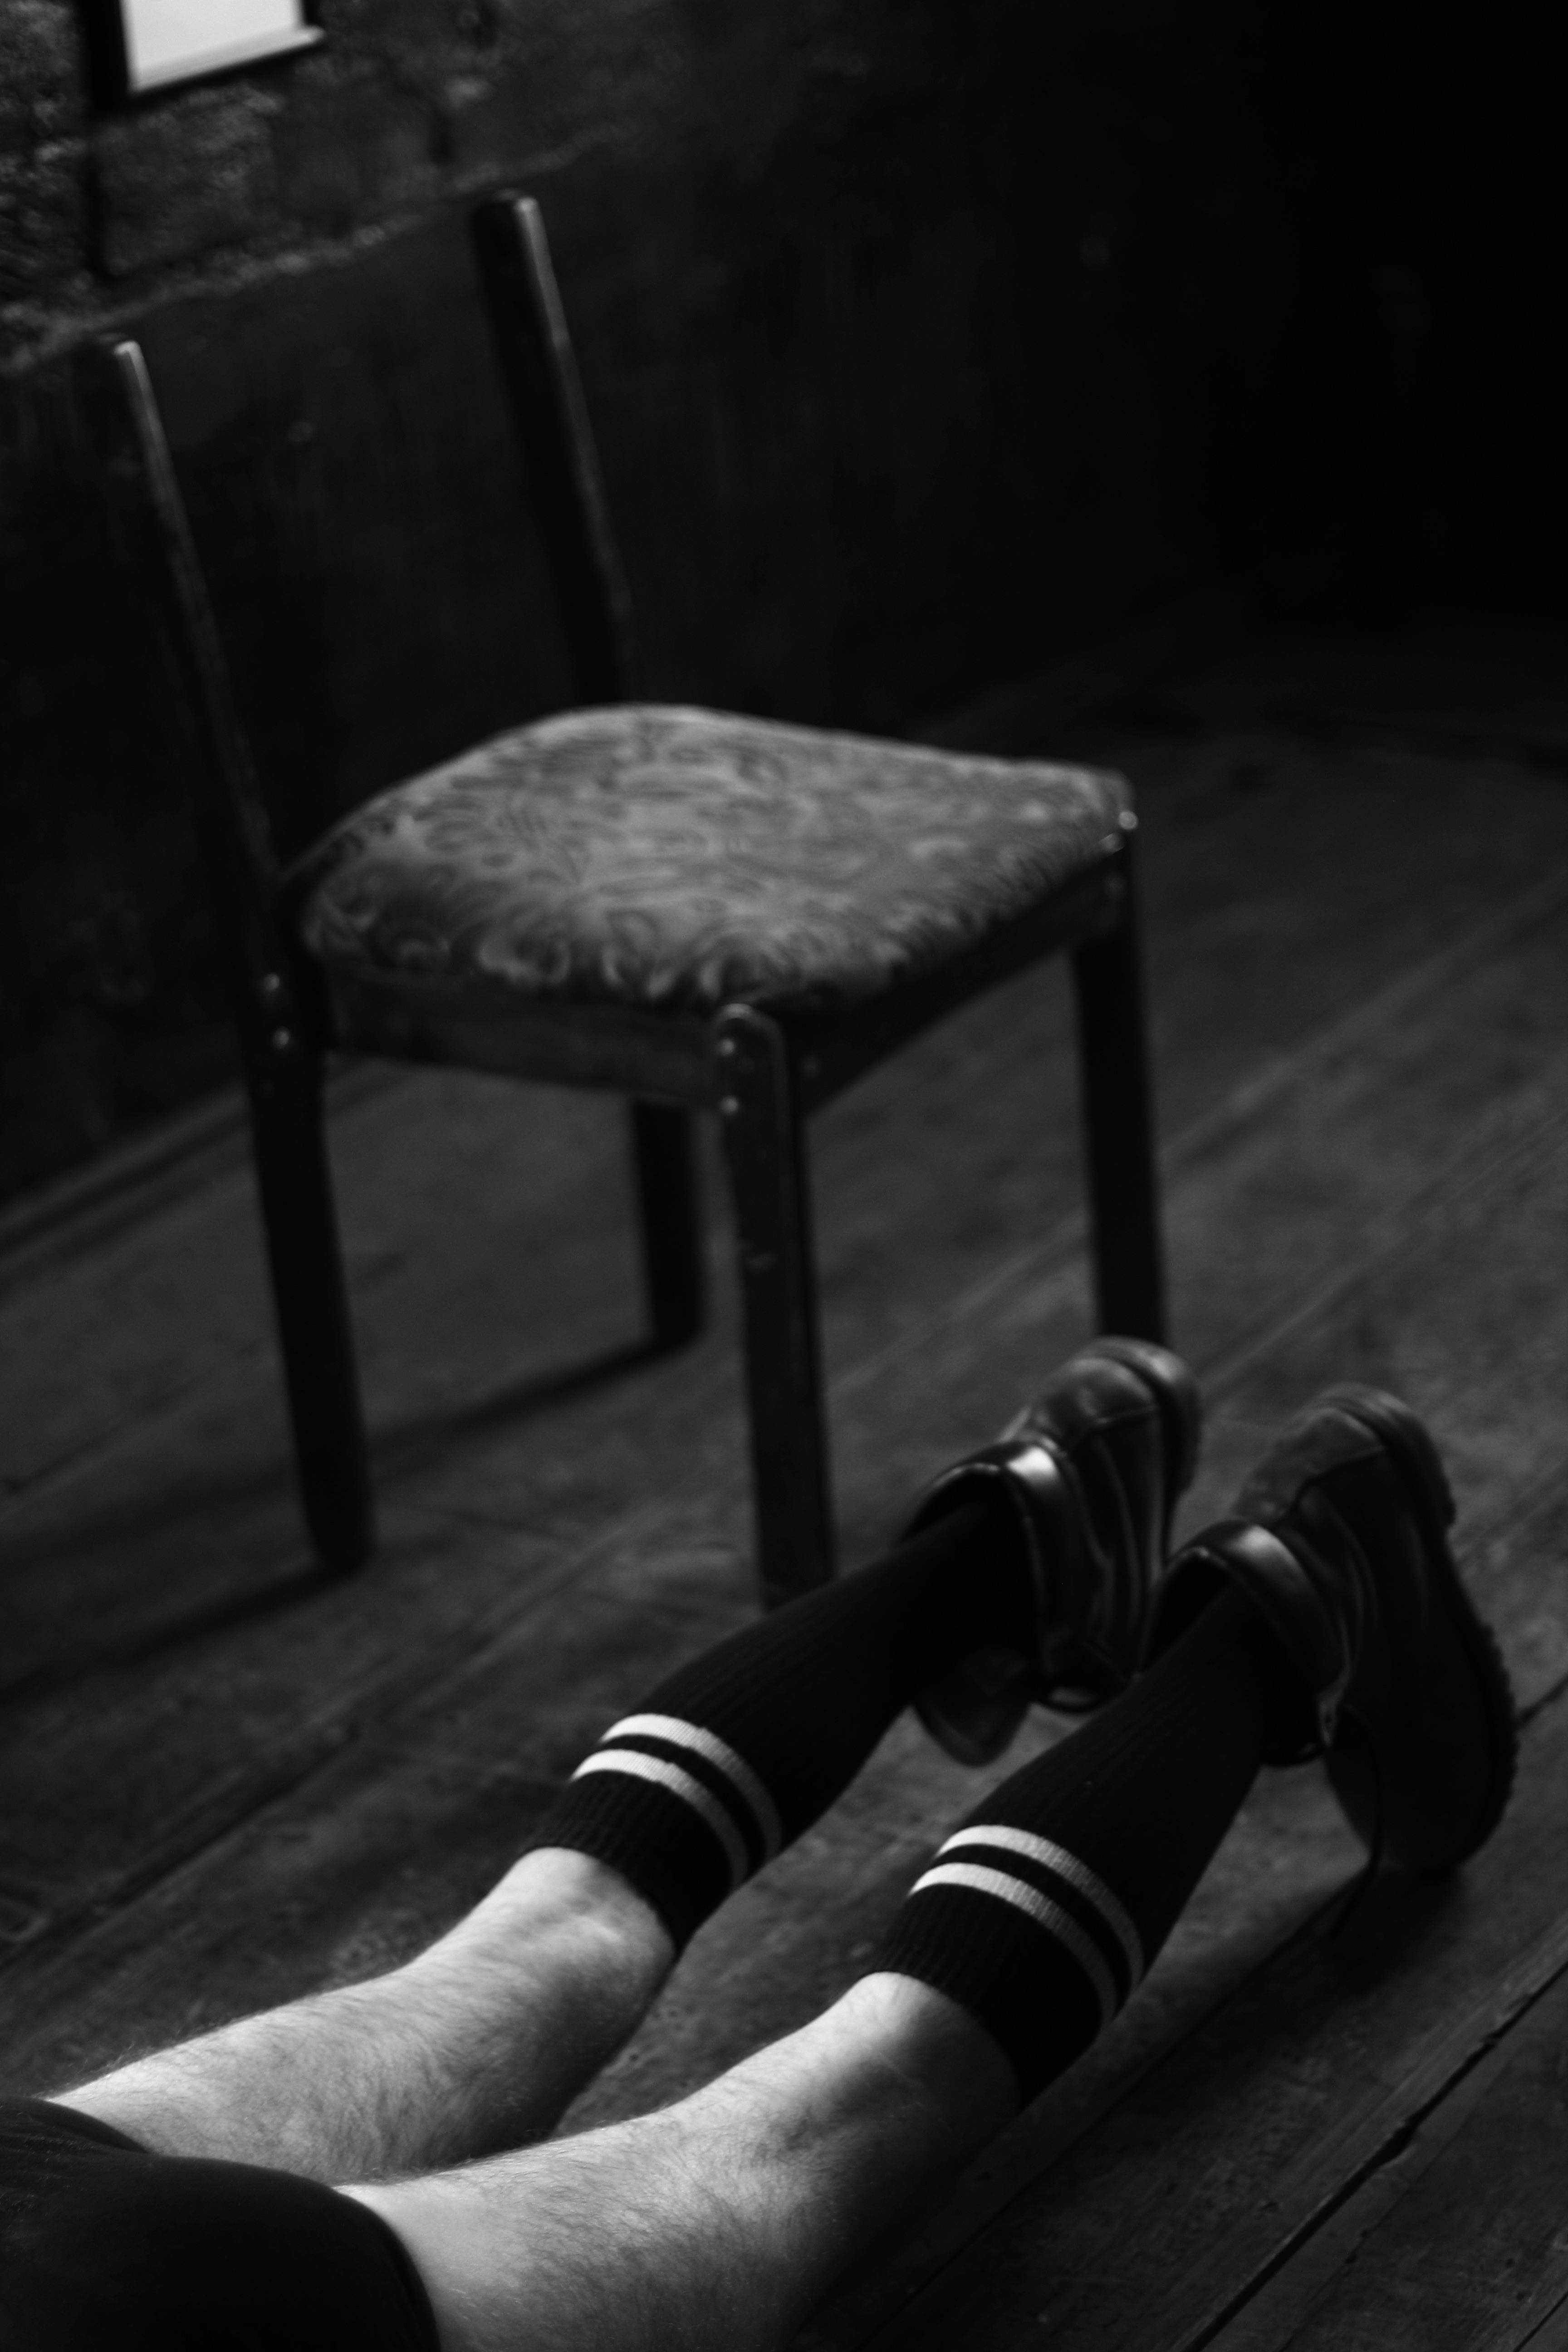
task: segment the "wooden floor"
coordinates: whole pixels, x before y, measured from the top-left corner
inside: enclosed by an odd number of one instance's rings
[[[1542,2352],[1568,2339],[1568,677],[1545,642],[1239,656],[1074,739],[1131,770],[1143,807],[1176,1332],[1211,1405],[1205,1463],[1186,1523],[1214,1515],[1280,1417],[1333,1377],[1394,1385],[1430,1418],[1453,1465],[1468,1576],[1500,1628],[1526,1721],[1519,1793],[1499,1837],[1462,1878],[1336,1915],[1358,1853],[1315,1769],[1265,1779],[1152,1978],[1101,2047],[817,2318],[810,2346],[1330,2352]],[[384,1551],[357,1581],[322,1583],[305,1560],[289,1482],[247,1170],[220,1118],[199,1152],[32,1219],[0,1264],[5,1643],[0,1649],[0,1992],[5,2087],[55,2087],[126,2051],[381,1966],[450,1919],[500,1868],[596,1730],[679,1657],[751,1610],[731,1302],[699,1348],[653,1363],[637,1355],[618,1120],[600,1100],[406,1075],[346,1087],[334,1129],[383,1502]],[[816,1160],[841,1522],[852,1555],[873,1549],[925,1474],[993,1429],[1086,1331],[1064,988],[1047,973],[976,1006],[825,1116]],[[651,2023],[577,2113],[593,2121],[665,2098],[805,2015],[850,1979],[917,1863],[977,1784],[901,1725],[837,1812],[705,1930]]]

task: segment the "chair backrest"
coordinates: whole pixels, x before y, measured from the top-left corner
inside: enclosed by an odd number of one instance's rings
[[[293,1020],[302,975],[294,969],[276,908],[277,866],[266,810],[237,713],[218,631],[144,356],[136,342],[125,340],[91,355],[102,395],[97,433],[120,526],[130,535],[138,576],[151,588],[156,618],[181,683],[181,716],[194,751],[195,819],[244,1011],[269,1032]],[[580,700],[595,704],[625,699],[630,691],[630,604],[608,520],[600,469],[538,205],[512,193],[485,201],[472,217],[474,246],[517,439],[532,482],[545,550]]]

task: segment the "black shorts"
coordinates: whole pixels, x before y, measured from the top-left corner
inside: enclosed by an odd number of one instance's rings
[[[423,2284],[399,2240],[376,2213],[331,2189],[283,2171],[242,2164],[153,2155],[110,2126],[51,2101],[0,2099],[0,2344],[9,2352],[439,2352],[434,2319]]]

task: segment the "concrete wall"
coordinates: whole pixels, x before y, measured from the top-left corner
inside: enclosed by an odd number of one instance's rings
[[[85,339],[129,328],[146,343],[285,848],[368,790],[563,696],[564,677],[476,302],[462,226],[473,193],[518,183],[543,201],[627,557],[652,692],[853,725],[894,728],[1022,669],[1126,606],[1250,568],[1288,545],[1295,582],[1338,578],[1355,529],[1359,232],[1321,11],[1086,0],[324,0],[325,47],[305,58],[95,120],[69,0],[5,0],[0,21],[0,722],[8,855],[0,933],[0,1193],[24,1187],[201,1090],[229,1066],[222,1001],[151,646],[107,530],[75,369]]]

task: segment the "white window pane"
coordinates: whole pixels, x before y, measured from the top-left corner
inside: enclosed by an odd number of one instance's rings
[[[303,28],[301,0],[123,0],[131,79],[134,89],[263,53],[278,46],[289,46]]]

